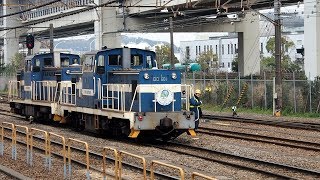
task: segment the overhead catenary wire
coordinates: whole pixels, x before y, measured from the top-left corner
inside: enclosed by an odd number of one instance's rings
[[[158,21],[154,21],[156,22],[149,23],[143,24],[145,25],[132,26],[127,29],[132,29],[128,31],[124,31],[110,32],[108,33],[127,32],[148,32],[152,31],[157,32],[161,31],[162,32],[167,32],[166,28],[168,28],[169,24],[168,22]],[[211,23],[215,21],[219,22],[219,20],[209,20],[208,21],[207,16],[195,17],[191,16],[191,18],[186,18],[179,20],[175,20],[175,28],[182,28],[191,27],[198,24],[205,25]],[[16,28],[18,27],[11,27],[13,28],[4,29],[6,30]],[[248,20],[242,20],[245,21],[253,21],[250,19],[246,19]],[[107,5],[103,5],[101,6],[105,6]]]
[[[106,7],[107,5],[106,4],[110,5],[112,3],[107,3],[103,4],[94,6],[94,8],[99,7],[104,7],[102,6]],[[1,30],[7,30],[13,28],[20,28],[18,27],[10,27],[12,28],[7,28]],[[87,9],[85,10],[91,10],[91,8]],[[159,24],[158,21],[157,23]],[[155,26],[157,25],[156,23]],[[190,25],[192,25],[191,23]],[[149,27],[148,29],[150,29]],[[81,12],[82,12],[82,11],[81,10]],[[80,13],[80,12],[79,11],[79,13]],[[64,17],[64,16],[63,15],[63,17]],[[50,20],[50,19],[49,18],[49,20]],[[160,23],[160,25],[161,25],[161,24]]]

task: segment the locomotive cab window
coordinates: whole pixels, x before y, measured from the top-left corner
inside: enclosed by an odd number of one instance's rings
[[[33,72],[39,72],[40,70],[40,66],[41,62],[40,64],[40,59],[36,59],[34,63],[35,64],[32,69]]]
[[[122,56],[120,55],[110,55],[108,56],[109,62],[108,60],[108,65],[114,66],[118,65],[116,66],[121,66],[122,64]]]
[[[103,55],[99,55],[98,58],[97,67],[96,68],[96,72],[99,74],[104,74],[105,72],[105,59]]]
[[[63,57],[65,58],[61,58],[61,67],[64,67],[69,66],[69,58]]]
[[[44,58],[44,66],[52,66],[53,64],[53,62],[52,58]]]
[[[79,65],[79,60],[76,58],[75,57],[72,61],[72,65]]]
[[[147,61],[146,68],[151,69],[152,67],[156,67],[154,65],[152,56],[148,55],[149,56],[146,56]]]
[[[136,66],[143,65],[143,60],[142,55],[132,55],[131,58],[131,66]]]
[[[26,63],[25,67],[25,71],[29,72],[30,70],[31,72],[31,60],[27,60]]]

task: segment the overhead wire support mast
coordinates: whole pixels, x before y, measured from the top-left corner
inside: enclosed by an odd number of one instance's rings
[[[281,115],[282,109],[282,81],[281,62],[281,21],[280,16],[281,0],[276,0],[274,1],[274,5],[275,29],[275,61],[276,67],[275,78],[276,94],[274,97],[276,105],[276,109],[277,115]]]
[[[274,3],[274,20],[270,18],[256,10],[249,8],[250,9],[254,11],[266,19],[274,25],[275,29],[275,63],[276,67],[275,74],[275,91],[273,95],[273,100],[275,104],[275,109],[273,109],[274,115],[278,115],[277,116],[281,115],[283,105],[282,96],[282,81],[281,60],[281,20],[280,16],[281,14],[280,10],[281,6],[281,0],[275,0]]]
[[[171,64],[171,69],[174,69],[174,50],[173,35],[173,26],[172,17],[169,17],[170,29],[170,37],[171,49],[170,53],[171,51],[171,62],[170,60]]]

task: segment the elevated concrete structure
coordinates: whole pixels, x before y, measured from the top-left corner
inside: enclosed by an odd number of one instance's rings
[[[19,16],[10,16],[7,18],[17,18],[21,21],[6,21],[5,27],[20,26],[33,26],[26,32],[35,34],[38,39],[48,39],[49,35],[49,25],[53,23],[55,37],[65,37],[79,35],[83,30],[83,33],[94,33],[96,38],[95,47],[99,49],[104,46],[111,47],[119,47],[121,43],[120,32],[169,32],[169,22],[164,23],[164,19],[174,15],[174,32],[239,32],[239,48],[240,70],[243,75],[255,74],[259,72],[260,63],[259,58],[259,17],[252,13],[247,14],[244,19],[240,18],[236,21],[232,22],[228,20],[216,20],[212,21],[202,18],[203,22],[196,23],[198,19],[191,19],[189,22],[185,21],[185,17],[179,17],[178,11],[183,10],[190,17],[196,17],[200,15],[214,14],[223,9],[224,11],[232,9],[225,6],[230,2],[226,1],[222,9],[216,7],[211,3],[202,1],[190,0],[161,1],[149,0],[128,0],[123,2],[124,7],[119,9],[119,3],[110,4],[107,0],[82,1],[76,0],[68,0],[63,3],[57,2],[48,6],[40,7],[35,11],[29,11]],[[18,52],[18,37],[22,34],[27,34],[20,28],[14,31],[10,30],[5,37],[6,40],[4,53],[7,64],[13,54]],[[7,10],[3,14],[7,14],[20,11],[20,9],[3,7]],[[5,0],[4,3],[11,4],[19,4],[19,0]],[[237,3],[233,7],[234,12],[243,8]],[[161,10],[166,6],[169,12],[161,12]],[[204,5],[208,5],[207,8],[201,9]],[[48,3],[52,1],[44,1]]]
[[[4,34],[3,33],[4,41],[4,50],[3,48],[4,56],[4,61],[2,61],[6,64],[9,64],[16,53],[18,53],[19,47],[19,39],[22,34],[27,30],[24,29],[13,29],[4,31],[3,30]],[[12,27],[19,26],[23,23],[19,20],[19,15],[12,15],[14,16],[5,17],[3,22],[3,26],[6,27]],[[19,7],[14,7],[4,6],[3,9],[3,14],[10,14],[19,11]],[[19,0],[3,0],[3,4],[8,4],[12,3],[19,4]]]
[[[120,47],[121,45],[121,36],[120,31],[122,31],[124,27],[124,19],[120,18],[117,18],[117,11],[115,7],[103,7],[105,8],[101,8],[97,11],[99,18],[100,16],[99,20],[95,21],[94,25],[95,43],[95,47],[98,47],[98,49],[102,49],[100,48],[106,46],[109,48],[113,48]]]

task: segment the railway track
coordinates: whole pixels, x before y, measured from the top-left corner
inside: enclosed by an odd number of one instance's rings
[[[294,179],[296,178],[295,174],[302,174],[308,177],[313,176],[311,177],[320,178],[320,172],[306,169],[279,164],[271,162],[262,161],[245,157],[238,156],[231,154],[226,153],[212,150],[205,150],[197,149],[197,147],[193,147],[185,145],[181,144],[175,145],[170,142],[165,144],[171,147],[165,146],[167,147],[161,146],[156,147],[173,152],[176,152],[180,154],[185,154],[190,156],[195,157],[201,158],[208,161],[216,162],[238,168],[256,172],[283,179]],[[182,146],[185,146],[184,150],[188,148],[189,152],[184,152],[178,148]],[[95,156],[93,151],[92,153],[91,151],[90,156]],[[167,177],[164,179],[169,179],[173,177]],[[96,153],[98,158],[99,158],[99,153]],[[191,153],[190,150],[195,151]],[[206,154],[205,157],[201,155]],[[18,118],[24,118],[23,116]],[[157,145],[151,145],[155,147]],[[92,166],[90,169],[94,169]],[[100,157],[101,159],[101,154]]]
[[[128,162],[123,161],[122,164],[125,167],[127,167],[134,170],[135,171],[144,171],[141,167]],[[154,173],[156,177],[163,179],[176,179],[178,178],[159,172],[155,171]],[[97,152],[91,151],[90,150],[89,155],[89,156],[99,160],[99,162],[102,162],[102,154]],[[17,118],[21,119],[25,119],[25,117],[17,115],[15,115],[6,110],[6,113],[0,112],[0,114]],[[83,162],[74,159],[70,160],[77,165],[86,168],[87,164]],[[72,150],[81,154],[85,154],[85,149],[83,149],[72,146],[71,148]],[[93,167],[95,166],[90,166],[90,170],[97,172],[102,174],[101,168]],[[55,141],[51,141],[52,144],[55,145],[59,146],[61,150],[63,145],[60,143]],[[60,159],[64,159],[63,158],[62,154],[52,153],[52,155]],[[34,146],[33,148],[39,151],[44,152],[44,149],[40,147]],[[34,136],[34,139],[45,142],[44,141],[42,137]],[[23,141],[21,141],[17,140],[17,143],[25,146],[27,144]],[[21,135],[26,137],[25,132],[20,131],[16,131]],[[108,161],[112,162],[116,161],[112,158],[106,157]],[[5,139],[11,140],[11,138],[9,137],[4,136]],[[150,174],[150,170],[148,168],[146,173]],[[6,128],[5,128],[3,129],[8,129]],[[109,176],[111,176],[110,173]]]
[[[320,144],[312,142],[296,140],[283,138],[254,134],[237,132],[233,131],[223,130],[211,128],[199,127],[199,130],[196,132],[199,133],[206,134],[214,136],[220,136],[229,138],[240,139],[259,142],[265,143],[274,144],[282,146],[297,148],[301,148],[302,149],[316,151],[320,152]]]
[[[18,172],[14,171],[14,170],[4,166],[0,165],[0,177],[3,179],[11,179],[26,180],[30,180],[32,179],[23,175]]]
[[[134,170],[135,171],[141,171],[142,173],[143,169],[141,167],[128,162],[123,161],[122,164],[125,167],[127,167]],[[90,150],[89,155],[90,157],[94,158],[100,162],[98,163],[102,162],[102,154],[97,152],[91,151]],[[175,177],[155,171],[154,173],[156,177],[163,179],[177,179]],[[80,166],[84,168],[88,165],[84,162],[78,161],[80,160],[71,159],[72,163],[73,163]],[[77,147],[71,146],[72,151],[75,152],[82,154],[86,153],[85,149],[82,149]],[[90,165],[90,170],[92,170],[99,173],[103,173],[101,169]],[[51,153],[53,156],[58,158],[62,160],[63,158],[64,157],[60,154],[56,153]],[[60,150],[62,148],[62,144],[58,142],[54,141],[51,141],[52,144],[55,145],[59,146]],[[42,152],[46,151],[44,149],[40,147],[35,146],[32,148]],[[44,141],[42,137],[34,136],[34,139],[45,142]],[[17,140],[17,143],[26,146],[26,143],[23,141]],[[107,161],[113,162],[116,161],[112,158],[106,157]],[[25,136],[25,132],[17,131],[17,133],[21,134],[21,135]],[[9,137],[4,136],[4,138],[10,141],[12,139]],[[146,172],[150,174],[150,170],[148,168]],[[108,176],[113,176],[110,174],[108,174]]]
[[[311,130],[320,131],[320,125],[319,123],[301,122],[290,121],[280,120],[268,120],[244,118],[240,117],[225,116],[207,115],[203,115],[202,117],[203,119],[214,120],[233,121],[237,122],[248,123],[260,124],[274,126],[288,128],[303,129],[307,130]]]
[[[177,153],[199,158],[205,160],[219,163],[241,169],[243,169],[263,174],[273,177],[283,179],[297,179],[298,175],[302,175],[303,177],[320,178],[320,171],[310,170],[278,163],[264,161],[246,157],[209,149],[202,148],[174,142],[168,142],[161,145],[151,145],[151,146],[165,150]]]
[[[2,109],[0,109],[0,115],[6,115],[4,116],[14,117],[20,119],[26,119],[26,117],[11,113],[11,111]]]

